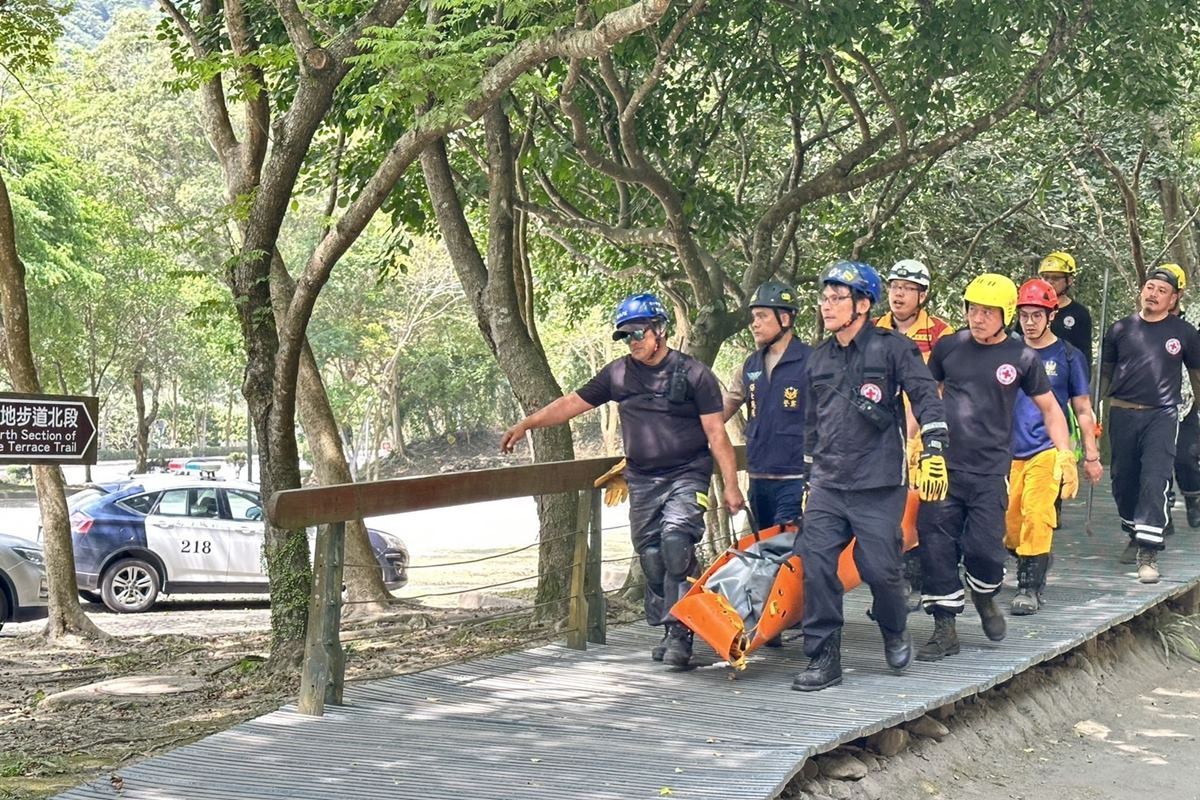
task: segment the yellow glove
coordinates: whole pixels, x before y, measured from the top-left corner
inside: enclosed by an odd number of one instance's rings
[[[1061,497],[1067,500],[1076,498],[1079,487],[1079,479],[1077,469],[1077,454],[1071,450],[1057,450],[1055,462],[1052,474],[1052,479],[1061,486]]]
[[[926,455],[921,458],[918,469],[919,479],[917,489],[920,500],[926,502],[937,502],[945,499],[948,492],[948,474],[945,460],[942,455]]]
[[[628,484],[623,474],[627,461],[623,458],[609,470],[594,481],[594,488],[605,487],[604,502],[607,507],[614,507],[625,501],[629,497]]]

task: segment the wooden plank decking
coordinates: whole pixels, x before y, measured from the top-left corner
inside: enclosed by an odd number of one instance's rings
[[[1179,529],[1161,560],[1163,582],[1143,587],[1115,557],[1123,546],[1108,493],[1097,490],[1096,536],[1085,537],[1082,502],[1069,505],[1047,593],[1048,607],[1034,617],[1010,618],[1008,638],[999,644],[985,640],[972,609],[959,619],[963,653],[934,665],[916,662],[900,677],[885,668],[878,629],[864,617],[868,598],[864,588],[849,595],[843,653],[844,685],[805,695],[789,690],[791,675],[805,664],[797,641],[778,651],[759,651],[747,671],[736,675],[719,665],[677,673],[650,661],[647,652],[658,636],[642,625],[609,631],[609,644],[575,652],[558,644],[346,687],[344,707],[328,707],[324,718],[302,717],[290,706],[123,770],[125,800],[258,800],[290,798],[534,799],[588,798],[622,800],[659,797],[666,787],[674,798],[774,798],[808,757],[990,687],[1031,666],[1062,653],[1200,583],[1200,531],[1188,531],[1178,508]],[[112,800],[108,777],[59,795],[66,800]],[[910,618],[916,640],[924,641],[933,625],[918,613]]]

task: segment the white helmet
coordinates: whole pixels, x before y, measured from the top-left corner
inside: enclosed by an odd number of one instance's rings
[[[889,282],[893,280],[904,280],[919,285],[927,291],[931,284],[931,275],[929,270],[922,262],[912,259],[904,259],[895,263],[889,271],[886,278]]]

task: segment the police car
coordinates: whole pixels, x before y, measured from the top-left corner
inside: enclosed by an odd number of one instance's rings
[[[263,552],[264,532],[262,503],[256,483],[191,479],[165,475],[149,475],[118,483],[93,485],[71,496],[69,504],[78,589],[83,599],[102,603],[113,611],[123,613],[144,612],[153,606],[160,594],[187,593],[263,593],[269,589]],[[388,591],[406,585],[409,554],[401,539],[377,530],[367,530]],[[309,529],[310,543],[315,540],[315,529]]]

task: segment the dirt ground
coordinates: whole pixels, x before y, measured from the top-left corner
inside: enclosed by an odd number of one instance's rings
[[[182,745],[295,701],[299,676],[274,674],[264,666],[270,635],[261,629],[208,635],[121,635],[105,645],[50,646],[38,635],[11,636],[7,630],[0,640],[0,799],[15,800],[40,799],[101,775],[116,772],[122,765]],[[343,623],[347,681],[378,678],[561,638],[561,633],[517,610],[498,615],[496,611],[405,607],[390,617]],[[108,679],[135,675],[169,676],[201,682],[199,690],[137,699],[97,699],[62,705],[46,699],[56,693]],[[637,609],[616,600],[612,609],[618,620],[630,619]],[[202,610],[168,612],[202,614]]]
[[[913,733],[907,750],[886,759],[861,742],[817,759],[808,772],[842,754],[852,755],[869,766],[868,776],[855,782],[823,777],[795,780],[782,795],[789,800],[827,800],[833,798],[908,800],[1125,800],[1136,797],[1152,797],[1156,800],[1194,800],[1200,797],[1200,765],[1196,741],[1200,734],[1200,665],[1178,653],[1166,657],[1162,641],[1150,620],[1139,620],[1108,632],[1091,652],[1082,649],[1029,671],[982,695],[939,711],[949,732],[941,741]]]

